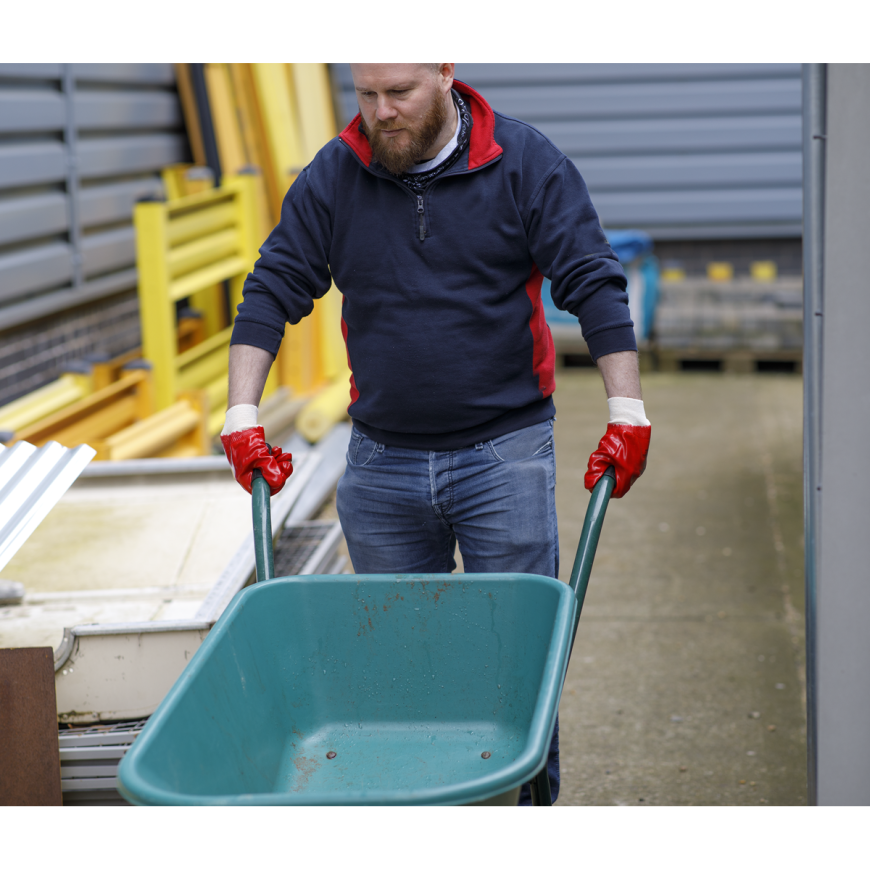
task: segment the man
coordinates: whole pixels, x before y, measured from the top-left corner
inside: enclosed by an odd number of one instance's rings
[[[541,304],[542,277],[550,277],[555,304],[579,317],[588,346],[602,373],[612,421],[591,460],[584,484],[590,489],[610,464],[616,471],[615,497],[622,497],[644,469],[651,427],[644,414],[624,273],[606,241],[583,181],[573,164],[533,127],[494,112],[478,93],[453,78],[454,64],[358,64],[351,67],[361,113],[300,174],[285,198],[280,222],[263,245],[236,318],[230,354],[229,411],[221,439],[238,480],[249,489],[252,469],[260,467],[275,494],[291,472],[290,457],[265,445],[256,407],[287,322],[297,323],[334,282],[343,295],[342,322],[351,370],[349,415],[355,421],[336,504],[356,573],[452,572],[456,542],[468,572],[523,572],[557,577],[559,565],[553,443],[554,349]],[[553,800],[559,788],[557,720],[548,765]]]

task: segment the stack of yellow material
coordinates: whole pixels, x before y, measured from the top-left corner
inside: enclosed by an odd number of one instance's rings
[[[202,81],[207,97],[207,118],[196,95],[196,71],[192,65],[177,64],[177,79],[194,158],[200,164],[207,163],[207,143],[213,138],[220,174],[253,173],[260,243],[279,219],[282,200],[299,172],[337,132],[327,66],[322,64],[202,64]],[[305,407],[297,418],[297,429],[313,442],[345,415],[349,397],[349,371],[341,331],[341,298],[336,288],[315,303],[313,313],[297,325],[289,327],[275,366],[279,383],[297,396],[317,396],[319,400],[312,408]]]
[[[243,283],[255,260],[258,241],[253,175],[226,176],[223,186],[166,202],[140,202],[133,212],[137,235],[137,261],[144,356],[153,366],[156,411],[164,411],[190,391],[203,391],[208,434],[213,437],[222,429],[227,399],[228,348],[232,332],[221,282],[228,282],[230,306],[240,303]],[[178,343],[177,304],[195,305],[204,315],[200,341],[185,348]],[[265,395],[269,395],[277,386],[277,376],[271,376]]]
[[[52,440],[72,449],[84,443],[96,448],[98,460],[143,458],[158,456],[176,457],[200,455],[209,451],[202,396],[197,393],[185,393],[160,414],[155,414],[153,385],[150,366],[137,358],[138,350],[118,357],[81,366],[82,372],[66,374],[56,381],[0,409],[1,440],[9,445],[23,440],[40,447]]]
[[[260,245],[279,219],[282,200],[299,172],[337,131],[326,64],[177,64],[178,87],[196,165],[174,165],[163,169],[166,202],[144,202],[136,205],[137,255],[143,347],[114,360],[92,363],[0,409],[0,440],[9,443],[26,438],[37,445],[53,439],[69,447],[89,442],[103,459],[208,454],[212,439],[222,428],[227,396],[228,344],[245,277],[253,266]],[[278,398],[278,392],[313,400],[296,418],[297,429],[314,442],[345,416],[349,395],[349,372],[341,331],[341,297],[336,290],[316,302],[312,315],[290,328],[263,395]]]

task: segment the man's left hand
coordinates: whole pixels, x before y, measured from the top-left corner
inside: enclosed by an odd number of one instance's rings
[[[645,470],[652,426],[645,415],[642,400],[618,397],[608,399],[611,418],[604,436],[599,442],[598,449],[591,454],[584,482],[586,488],[591,491],[608,467],[613,466],[616,480],[612,498],[622,498]]]

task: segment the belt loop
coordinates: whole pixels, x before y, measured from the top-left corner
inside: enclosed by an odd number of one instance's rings
[[[475,448],[476,450],[480,450],[484,449],[484,445],[485,446],[483,442],[479,442],[475,444]]]

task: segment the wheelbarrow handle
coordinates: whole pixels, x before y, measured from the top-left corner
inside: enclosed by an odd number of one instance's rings
[[[252,476],[252,510],[253,532],[256,567],[256,582],[272,579],[275,575],[270,502],[271,495],[270,488],[260,469],[255,467]]]
[[[599,479],[592,492],[585,516],[584,523],[569,583],[577,598],[578,606],[576,619],[578,620],[584,602],[593,563],[607,507],[616,482],[613,468],[609,466]]]

